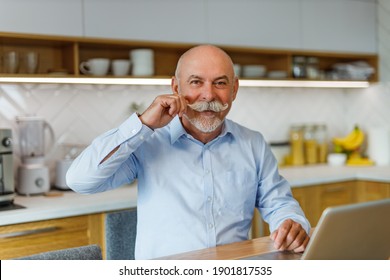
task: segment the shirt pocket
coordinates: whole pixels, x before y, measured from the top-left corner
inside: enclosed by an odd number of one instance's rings
[[[251,216],[255,207],[256,196],[257,192],[257,176],[253,173],[249,171],[245,170],[239,171],[226,171],[225,177],[224,184],[221,197],[223,202],[223,208],[230,213],[246,217],[249,215]]]

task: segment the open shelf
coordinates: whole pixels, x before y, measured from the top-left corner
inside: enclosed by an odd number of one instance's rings
[[[3,62],[0,67],[1,82],[6,82],[12,78],[17,82],[26,78],[32,79],[57,77],[62,78],[87,78],[79,70],[79,63],[92,58],[101,57],[111,59],[129,59],[129,52],[134,49],[141,48],[148,48],[154,51],[154,77],[137,77],[129,76],[117,78],[109,74],[101,78],[122,79],[141,78],[158,80],[162,78],[169,79],[174,73],[177,61],[181,54],[194,45],[188,44],[122,40],[78,37],[54,36],[31,34],[9,33],[0,33],[0,55],[2,59],[7,52],[14,51],[18,53],[20,58],[20,66],[17,73],[6,74]],[[371,83],[378,81],[378,55],[370,53],[352,53],[322,52],[291,50],[281,50],[226,46],[220,46],[232,57],[233,62],[242,65],[264,65],[268,73],[274,71],[285,73],[285,77],[277,79],[268,78],[267,75],[252,78],[249,80],[261,80],[269,84],[273,81],[282,80],[286,81],[293,85],[295,81],[304,81],[313,82],[313,80],[302,78],[298,79],[293,77],[292,71],[293,65],[293,58],[297,56],[308,57],[315,57],[318,62],[318,71],[325,73],[329,72],[336,63],[348,63],[362,61],[371,67],[376,71],[369,78],[360,80]],[[27,74],[24,57],[28,51],[33,51],[39,54],[39,66],[36,74]],[[316,79],[318,81],[336,84],[338,78],[323,76]],[[352,79],[343,82],[356,81]],[[94,77],[90,81],[100,78]],[[245,85],[245,77],[242,77]],[[71,79],[68,81],[76,81]]]

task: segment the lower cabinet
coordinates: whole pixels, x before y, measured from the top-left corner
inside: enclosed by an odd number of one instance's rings
[[[90,244],[96,244],[100,245],[103,251],[103,256],[105,255],[104,228],[104,214],[92,214],[87,215],[26,223],[10,225],[0,227],[0,259],[11,259],[26,256],[43,252],[87,245]]]
[[[356,182],[357,188],[356,197],[356,201],[359,202],[378,200],[388,198],[390,198],[390,183],[381,182],[363,181],[358,181]]]
[[[349,204],[356,202],[355,196],[356,188],[355,190],[356,181],[348,181],[339,183],[325,184],[310,186],[295,188],[292,189],[293,195],[299,202],[304,212],[312,227],[315,227],[322,213],[327,207],[334,206],[344,205]]]
[[[312,227],[316,226],[322,213],[327,207],[336,206],[369,201],[390,198],[390,183],[366,181],[362,181],[349,181],[325,184],[315,185],[300,187],[293,187],[292,192],[294,197],[300,204],[304,212]],[[268,224],[264,223],[262,225],[262,230],[259,230],[259,222],[255,221],[259,219],[260,215],[256,212],[252,229],[252,238],[258,237],[270,234]]]
[[[358,181],[350,181],[327,184],[309,186],[301,187],[297,187],[292,189],[293,194],[300,204],[312,226],[315,227],[322,213],[327,207],[336,206],[369,201],[390,198],[390,183],[375,182],[369,181]]]

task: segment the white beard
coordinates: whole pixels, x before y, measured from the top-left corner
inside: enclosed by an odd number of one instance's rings
[[[192,118],[190,118],[185,114],[184,113],[184,117],[195,127],[200,131],[204,133],[210,133],[214,131],[219,127],[220,127],[223,122],[224,121],[218,118],[206,118],[201,116]]]

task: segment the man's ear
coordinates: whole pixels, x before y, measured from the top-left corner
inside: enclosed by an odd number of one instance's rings
[[[239,79],[236,77],[235,76],[233,89],[232,96],[232,97],[233,102],[236,98],[239,86]]]
[[[178,87],[179,87],[177,78],[174,75],[171,80],[171,89],[173,94],[179,94],[179,92]]]

